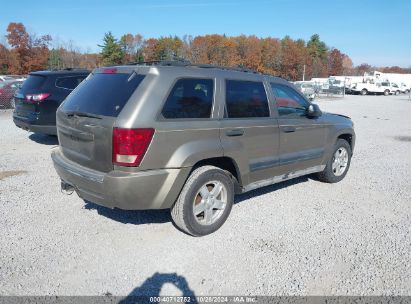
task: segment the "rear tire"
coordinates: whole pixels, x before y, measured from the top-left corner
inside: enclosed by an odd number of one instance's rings
[[[321,172],[317,173],[317,177],[320,181],[328,183],[336,183],[342,180],[346,175],[348,171],[350,166],[352,153],[351,148],[349,144],[346,140],[342,139],[338,139],[334,147],[333,151],[329,160],[326,165],[325,169]],[[344,155],[345,152],[346,158]]]
[[[362,89],[360,93],[362,96],[363,94],[363,96],[368,94],[368,91],[366,89]]]
[[[171,216],[176,226],[187,233],[196,236],[203,236],[213,233],[221,227],[229,216],[234,200],[234,184],[230,176],[222,169],[212,166],[204,166],[196,169],[192,172],[185,184],[175,204],[171,209]]]
[[[383,94],[385,95],[383,96],[388,96],[390,92],[388,91],[390,90],[385,90]]]

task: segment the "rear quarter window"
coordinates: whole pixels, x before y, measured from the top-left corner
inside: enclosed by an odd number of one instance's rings
[[[164,105],[162,112],[162,116],[167,119],[171,119],[210,118],[213,100],[214,86],[214,81],[211,79],[206,79],[187,78],[183,79],[179,79],[175,84]]]
[[[55,86],[58,88],[69,90],[73,90],[88,76],[68,76],[66,77],[61,77],[57,78],[55,82]]]
[[[66,99],[62,106],[62,110],[65,112],[73,111],[98,115],[117,117],[133,93],[145,77],[144,75],[139,75],[134,73],[130,74],[125,74],[121,73],[115,74],[105,74],[98,73],[89,75]]]

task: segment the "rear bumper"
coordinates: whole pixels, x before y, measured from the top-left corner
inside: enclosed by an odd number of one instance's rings
[[[128,210],[163,209],[169,208],[173,205],[181,190],[190,171],[190,168],[149,170],[140,172],[125,172],[116,170],[106,173],[83,167],[69,160],[63,156],[57,147],[52,152],[51,156],[56,170],[62,181],[74,187],[75,190],[82,199],[110,208],[118,208]]]
[[[25,130],[30,131],[36,133],[42,133],[50,135],[57,135],[56,125],[43,125],[35,124],[38,122],[34,121],[31,121],[27,119],[13,115],[13,120],[16,126]]]

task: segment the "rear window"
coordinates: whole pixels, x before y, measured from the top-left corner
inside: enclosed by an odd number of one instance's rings
[[[41,88],[45,81],[46,81],[46,77],[45,76],[35,75],[29,75],[28,79],[24,81],[22,88],[22,90],[26,90],[37,89]]]
[[[132,74],[99,74],[92,74],[81,83],[66,99],[62,106],[62,110],[66,112],[72,111],[107,116],[117,117],[132,94],[144,78],[144,75]]]

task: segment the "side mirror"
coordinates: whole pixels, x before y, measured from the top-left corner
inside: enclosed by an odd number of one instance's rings
[[[317,104],[310,104],[307,110],[307,116],[312,118],[316,118],[321,116],[322,114],[322,112]]]

